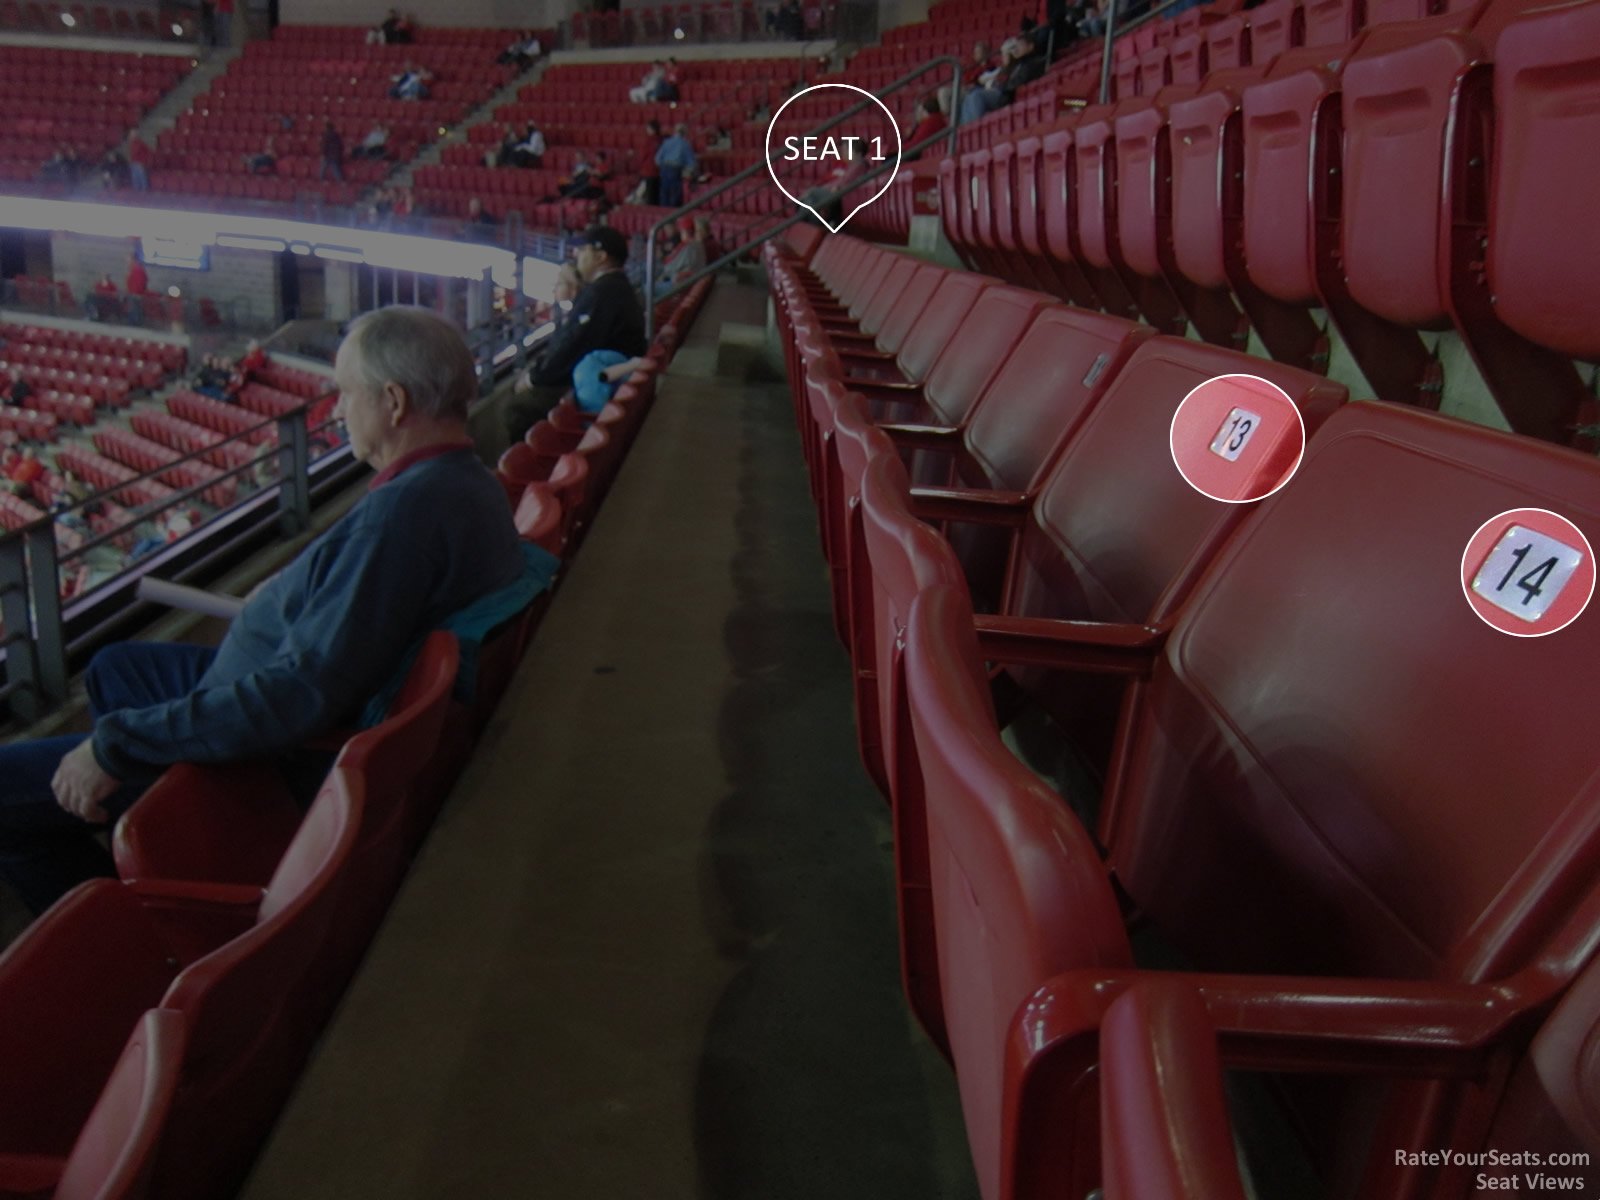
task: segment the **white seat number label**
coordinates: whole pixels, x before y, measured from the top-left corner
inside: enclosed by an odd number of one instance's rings
[[[1472,581],[1472,590],[1493,605],[1528,622],[1535,622],[1551,607],[1584,558],[1582,551],[1543,534],[1514,524],[1500,539]]]
[[[1209,446],[1211,452],[1231,462],[1238,459],[1260,426],[1261,418],[1259,414],[1235,406],[1228,414]]]

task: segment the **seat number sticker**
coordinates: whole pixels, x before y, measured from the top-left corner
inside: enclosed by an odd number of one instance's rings
[[[1260,426],[1261,415],[1239,407],[1234,407],[1229,412],[1209,446],[1211,452],[1230,462],[1237,461]]]
[[[1535,622],[1551,607],[1584,559],[1583,551],[1520,525],[1513,525],[1506,531],[1482,565],[1471,584],[1472,590],[1493,605],[1527,622]]]

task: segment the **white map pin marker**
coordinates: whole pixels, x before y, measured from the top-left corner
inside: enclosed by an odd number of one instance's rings
[[[859,212],[880,198],[889,190],[898,174],[902,153],[902,141],[899,128],[892,113],[879,98],[859,87],[842,83],[824,83],[810,86],[792,95],[772,116],[766,135],[766,164],[775,184],[785,196],[814,215],[830,232],[837,233]],[[881,187],[870,197],[845,214],[836,227],[821,212],[790,192],[779,177],[773,166],[772,151],[772,133],[783,112],[790,104],[804,96],[825,89],[841,89],[855,93],[870,100],[882,110],[895,136],[895,167],[883,174]],[[874,168],[879,164],[869,159]]]

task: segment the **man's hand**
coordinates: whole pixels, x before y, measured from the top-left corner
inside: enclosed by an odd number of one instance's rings
[[[103,770],[95,757],[91,739],[87,739],[63,757],[52,780],[52,790],[59,805],[65,810],[91,823],[105,823],[109,818],[101,803],[120,787],[120,781]]]

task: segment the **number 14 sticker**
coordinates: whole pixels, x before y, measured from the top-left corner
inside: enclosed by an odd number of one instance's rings
[[[1518,636],[1541,636],[1562,629],[1583,611],[1595,587],[1594,552],[1583,532],[1565,518],[1543,509],[1521,509],[1504,512],[1482,525],[1469,543],[1462,562],[1462,583],[1469,602],[1482,620],[1500,631]]]

